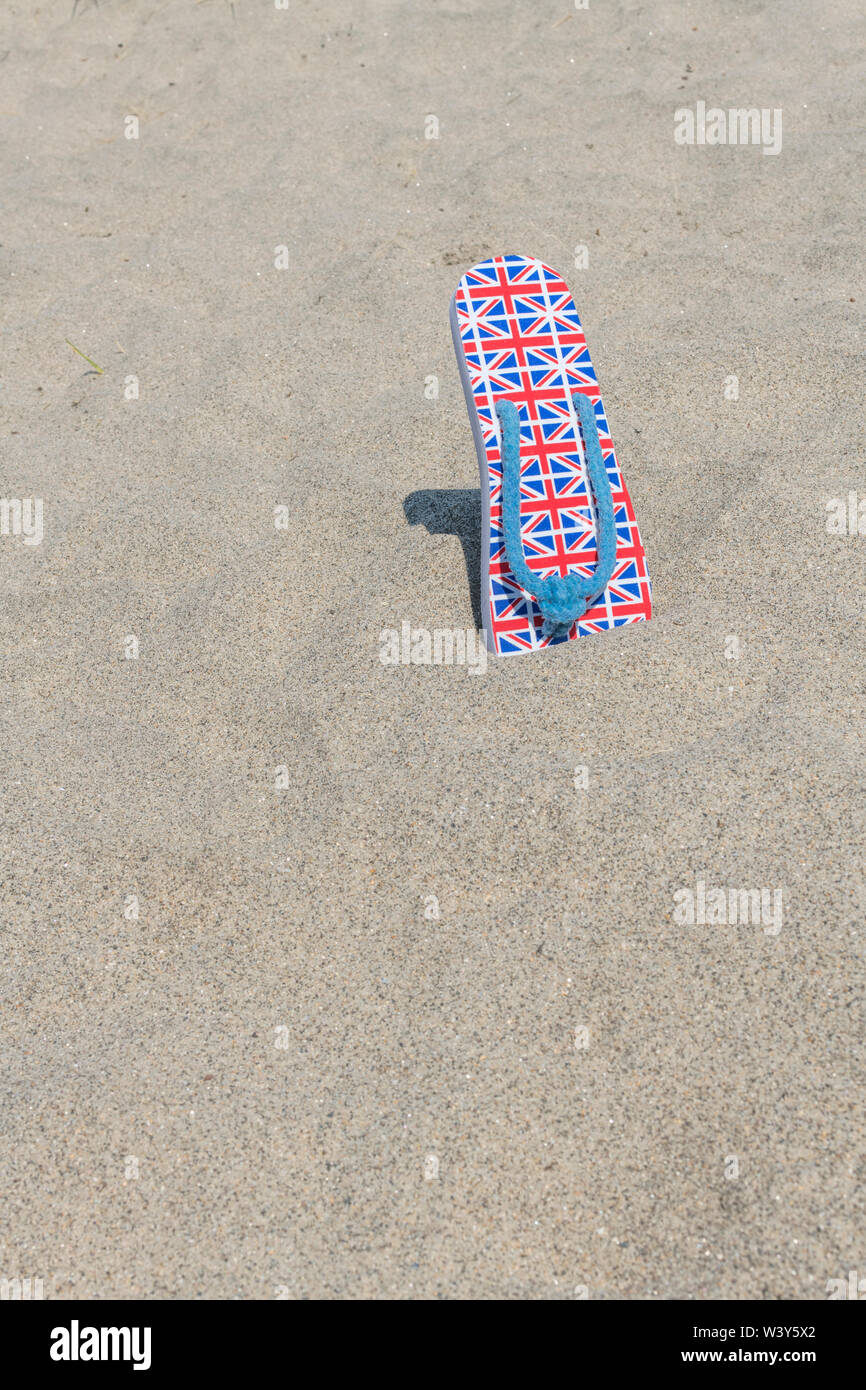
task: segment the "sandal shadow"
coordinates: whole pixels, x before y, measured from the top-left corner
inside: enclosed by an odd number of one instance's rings
[[[476,629],[481,629],[480,586],[481,533],[481,510],[480,489],[423,489],[411,492],[403,501],[404,513],[410,525],[424,524],[429,534],[452,534],[459,539],[462,547],[467,574],[473,617]]]

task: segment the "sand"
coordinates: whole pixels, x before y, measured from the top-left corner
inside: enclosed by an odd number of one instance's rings
[[[713,6],[450,0],[429,4],[147,0],[12,0],[1,19],[5,322],[2,496],[43,501],[43,540],[0,535],[5,765],[2,942],[2,1276],[43,1278],[46,1298],[633,1299],[826,1298],[826,1280],[866,1271],[863,1100],[863,536],[828,532],[828,500],[866,497],[862,444],[863,13],[853,3]],[[579,308],[647,552],[657,608],[651,623],[486,667],[381,664],[383,628],[473,628],[477,592],[477,463],[449,335],[448,302],[461,273],[488,253],[536,254],[566,276]],[[783,111],[783,147],[676,145],[674,110],[697,102]],[[710,888],[782,891],[781,924],[675,921],[675,905]]]

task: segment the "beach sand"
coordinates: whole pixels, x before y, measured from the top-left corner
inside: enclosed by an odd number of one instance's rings
[[[5,499],[43,499],[43,540],[0,535],[5,763],[2,943],[2,1276],[43,1278],[46,1298],[825,1299],[827,1280],[866,1271],[863,1100],[864,848],[863,600],[866,536],[827,532],[829,499],[866,498],[862,437],[863,13],[854,3],[714,6],[451,0],[428,4],[146,0],[12,1],[0,21],[6,329],[2,381]],[[472,628],[478,545],[478,468],[449,331],[449,300],[465,268],[503,251],[538,256],[562,273],[574,292],[646,549],[656,605],[652,622],[486,666],[382,665],[379,634],[389,627]],[[676,145],[674,110],[698,103],[783,111],[783,147]],[[675,921],[675,896],[709,888],[782,891],[779,926]]]

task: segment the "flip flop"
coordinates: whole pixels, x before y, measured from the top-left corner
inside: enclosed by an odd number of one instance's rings
[[[616,459],[596,379],[574,302],[563,279],[537,259],[509,254],[484,261],[464,274],[451,301],[452,334],[478,455],[482,504],[481,603],[487,650],[499,655],[534,650],[651,618],[651,585],[636,517]]]

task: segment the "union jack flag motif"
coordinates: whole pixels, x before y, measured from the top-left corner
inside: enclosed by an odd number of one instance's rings
[[[574,302],[563,279],[539,260],[511,255],[494,257],[472,268],[460,281],[451,305],[452,331],[478,453],[482,488],[482,611],[488,648],[497,654],[528,651],[651,618],[651,586],[636,517],[617,462],[594,371]],[[594,405],[603,459],[611,485],[617,541],[615,569],[606,588],[567,634],[547,638],[542,633],[543,616],[535,600],[516,583],[506,560],[502,522],[502,471],[497,400],[510,399],[520,415],[520,513],[523,547],[527,564],[541,579],[574,571],[591,576],[597,561],[595,504],[586,471],[580,426],[571,397],[575,391],[588,395]]]

